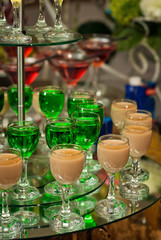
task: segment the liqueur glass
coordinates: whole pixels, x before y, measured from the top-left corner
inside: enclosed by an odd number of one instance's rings
[[[1,41],[8,42],[14,43],[12,42],[21,43],[28,43],[32,42],[32,37],[30,36],[28,36],[22,33],[20,29],[19,16],[19,10],[21,2],[21,0],[11,0],[13,8],[14,19],[12,27],[11,26],[10,31],[1,36]]]
[[[7,88],[5,87],[0,87],[0,138],[6,137],[5,136],[5,134],[3,130],[3,118],[5,114],[8,110],[9,109],[9,105],[7,95]]]
[[[30,186],[27,177],[27,167],[30,156],[34,153],[39,141],[39,134],[40,136],[39,128],[38,124],[32,121],[15,121],[17,122],[10,123],[8,124],[7,131],[7,138],[9,146],[19,150],[21,154],[23,161],[23,169],[21,178],[18,184],[15,188],[12,189],[11,194],[12,199],[16,200],[17,201],[25,201],[23,202],[34,200],[38,198],[40,193],[38,189],[32,186]],[[20,212],[15,212],[16,216],[20,217],[24,224],[33,225],[39,220],[39,217],[36,213],[32,212],[22,211],[18,211]]]
[[[18,88],[16,84],[9,86],[8,88],[8,101],[11,108],[16,114],[17,116],[18,112]],[[31,87],[32,86],[29,86],[25,85],[25,114],[31,106],[32,104],[33,95],[33,91]]]
[[[64,98],[65,98],[63,90],[57,86],[44,86],[46,87],[41,87],[39,94],[39,103],[41,110],[45,115],[48,118],[52,117],[56,117],[62,112],[64,105]]]
[[[19,151],[14,149],[1,147],[3,148],[0,148],[0,186],[1,192],[2,206],[2,210],[0,218],[0,238],[3,239],[7,239],[14,238],[22,233],[22,226],[21,221],[12,214],[11,215],[8,206],[8,194],[11,188],[15,185],[16,185],[20,178],[22,170],[22,162],[21,155]]]
[[[86,103],[78,104],[77,107],[78,110],[85,111],[93,112],[99,115],[100,119],[100,130],[101,128],[103,123],[104,117],[104,107],[102,103],[98,102],[95,102],[91,103]],[[89,169],[87,169],[91,172],[96,172],[98,171],[103,167],[98,163],[99,162],[93,159],[93,155],[92,151],[88,150],[90,151],[87,151],[87,160],[86,158],[87,164]]]
[[[138,201],[147,198],[149,191],[149,187],[144,184],[140,182],[139,183],[138,172],[138,163],[143,155],[147,152],[150,146],[151,142],[152,135],[152,131],[151,127],[141,125],[136,122],[135,123],[130,121],[129,123],[125,124],[125,125],[122,131],[122,135],[127,137],[129,139],[130,149],[130,155],[132,159],[133,165],[133,173],[132,177],[130,181],[122,182],[121,186],[120,187],[120,192],[121,196],[132,201]]]
[[[135,125],[146,126],[150,128],[152,128],[152,116],[150,112],[149,111],[137,109],[137,110],[130,111],[126,112],[125,117],[125,124],[128,125],[134,124]],[[132,160],[132,165],[129,167],[124,169],[120,172],[121,176],[122,179],[126,180],[130,180],[134,174],[135,170],[135,164]],[[149,172],[145,169],[142,169],[140,166],[140,162],[138,162],[137,170],[137,174],[139,181],[143,181],[148,180],[149,176]]]
[[[84,221],[82,217],[78,214],[74,212],[72,212],[70,208],[69,197],[70,186],[79,178],[83,169],[84,161],[84,154],[83,149],[79,146],[75,144],[59,144],[54,146],[51,150],[50,159],[50,166],[53,177],[59,182],[61,186],[62,196],[62,209],[60,213],[56,216],[52,217],[49,221],[49,225],[52,229],[58,233],[62,233],[75,231],[80,230],[84,228]]]
[[[130,150],[129,143],[128,139],[125,137],[120,135],[112,134],[106,134],[108,135],[104,135],[99,138],[98,143],[97,150],[98,160],[107,173],[109,177],[109,188],[107,198],[102,200],[98,201],[95,206],[95,212],[101,217],[108,219],[109,221],[112,220],[125,216],[127,208],[125,204],[121,201],[120,200],[115,198],[114,181],[116,173],[120,171],[126,164],[128,160]]]
[[[113,124],[116,126],[120,133],[121,133],[124,125],[125,113],[130,110],[135,110],[137,109],[137,105],[136,101],[128,99],[115,99],[117,100],[113,100],[111,107],[111,116]]]

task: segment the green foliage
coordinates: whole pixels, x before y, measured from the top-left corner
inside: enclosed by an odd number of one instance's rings
[[[110,3],[110,8],[112,12],[112,15],[116,21],[122,25],[129,25],[131,20],[136,17],[140,15],[140,8],[139,6],[140,0],[111,0]]]

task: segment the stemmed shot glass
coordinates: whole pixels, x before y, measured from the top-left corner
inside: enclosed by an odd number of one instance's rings
[[[131,125],[133,124],[134,125],[146,126],[150,128],[152,128],[152,116],[150,112],[149,111],[137,109],[138,110],[128,111],[126,112],[125,117],[125,124],[128,125],[128,124]],[[142,169],[140,166],[140,161],[136,163],[132,161],[132,165],[129,167],[124,169],[120,172],[121,174],[122,179],[126,180],[130,180],[134,174],[136,168],[137,171],[137,175],[140,182],[147,180],[148,180],[149,176],[149,172],[145,169]],[[136,166],[137,163],[137,168]]]
[[[125,216],[127,208],[125,204],[121,201],[120,200],[115,198],[114,183],[115,176],[126,164],[128,160],[130,150],[129,143],[128,139],[125,137],[120,135],[112,134],[108,134],[100,137],[98,143],[97,150],[98,160],[102,166],[106,171],[109,177],[109,189],[107,198],[99,201],[96,204],[95,208],[95,212],[101,217],[108,219],[109,221],[112,220]]]
[[[9,109],[9,105],[7,95],[7,88],[5,87],[0,87],[0,138],[6,137],[5,136],[5,134],[3,130],[3,118],[5,114]]]
[[[84,154],[83,150],[80,146],[73,144],[59,144],[54,146],[51,150],[50,161],[50,167],[54,178],[60,183],[62,192],[62,209],[60,213],[49,220],[49,225],[52,229],[58,233],[61,233],[75,231],[80,230],[84,228],[84,221],[82,217],[78,214],[74,212],[71,211],[69,201],[69,197],[70,185],[72,185],[80,176],[83,169],[84,161]]]
[[[21,0],[11,0],[13,8],[14,19],[13,24],[9,31],[10,32],[4,33],[5,34],[1,36],[1,41],[8,42],[24,43],[28,43],[32,42],[32,37],[30,36],[28,36],[22,33],[20,29],[19,16],[19,10],[21,2]]]
[[[13,238],[21,234],[22,230],[22,225],[20,220],[10,213],[8,206],[8,193],[11,188],[15,185],[16,185],[19,180],[21,176],[22,168],[22,161],[20,152],[17,150],[9,148],[3,148],[0,148],[0,184],[2,203],[2,211],[0,219],[0,238],[3,239],[8,239]]]
[[[41,110],[45,115],[48,118],[52,117],[56,117],[62,112],[64,105],[64,93],[62,89],[60,87],[56,86],[45,86],[40,88],[39,97],[39,103]]]
[[[39,125],[36,123],[32,121],[15,121],[17,122],[10,123],[8,124],[7,131],[7,137],[9,146],[19,150],[21,154],[23,161],[23,169],[21,178],[19,182],[16,187],[12,189],[11,194],[12,199],[18,201],[25,201],[23,202],[34,200],[38,198],[40,193],[38,189],[34,186],[30,186],[27,177],[27,167],[29,159],[32,154],[35,150],[37,146],[38,145],[40,132],[39,131]],[[20,211],[15,213],[23,222],[24,224],[33,225],[39,220],[39,216],[37,214],[33,212],[24,211]]]
[[[8,89],[8,101],[11,108],[16,114],[17,116],[18,112],[18,88],[16,84],[9,86]],[[31,87],[32,86],[29,86],[25,85],[25,114],[28,111],[32,104],[33,96],[33,91]]]
[[[124,126],[124,123],[125,113],[130,110],[135,110],[137,109],[137,105],[136,101],[128,99],[115,99],[117,100],[113,100],[111,107],[111,116],[113,124],[114,124],[119,131],[121,133]]]
[[[132,122],[130,121],[126,123],[125,124],[121,134],[129,139],[130,149],[130,155],[132,159],[133,165],[133,173],[130,181],[125,182],[125,184],[123,181],[120,187],[120,192],[121,196],[132,201],[138,201],[147,198],[149,191],[149,190],[148,186],[140,182],[139,183],[138,172],[138,163],[143,155],[147,152],[150,146],[151,142],[152,135],[152,131],[151,127],[147,126],[141,125],[136,121]]]

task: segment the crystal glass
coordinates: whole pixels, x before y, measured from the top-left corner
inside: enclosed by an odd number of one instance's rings
[[[58,144],[65,144],[70,143],[70,144],[74,143],[75,135],[75,120],[71,118],[65,117],[57,117],[55,118],[50,118],[46,121],[45,132],[46,140],[47,144],[50,149],[54,146]],[[55,181],[48,184],[44,187],[45,192],[51,195],[60,195],[61,193],[60,188],[60,184],[57,182]]]
[[[19,151],[14,149],[1,147],[3,148],[0,148],[0,184],[2,203],[2,210],[0,220],[0,238],[3,239],[7,239],[14,238],[22,233],[22,225],[20,220],[11,214],[10,213],[8,206],[8,194],[10,189],[15,185],[16,185],[20,178],[22,170],[22,162],[21,155]]]
[[[76,91],[74,92],[73,92],[68,95],[67,104],[67,109],[69,117],[71,117],[72,113],[74,113],[77,109],[77,105],[80,104],[84,104],[92,102],[93,103],[95,99],[94,93],[92,92],[80,91]]]
[[[112,220],[125,216],[127,208],[125,204],[121,201],[120,200],[115,198],[114,182],[116,173],[120,171],[126,164],[128,160],[130,150],[129,143],[128,139],[125,137],[120,135],[112,134],[108,134],[100,137],[98,143],[97,150],[98,160],[102,166],[106,171],[109,177],[109,188],[107,198],[99,201],[96,204],[95,208],[95,212],[101,217],[108,219],[109,221]]]
[[[83,34],[83,38],[82,40],[78,42],[78,46],[82,49],[90,56],[97,56],[96,60],[93,63],[94,75],[93,73],[92,80],[92,85],[93,89],[96,93],[96,96],[99,89],[98,84],[99,70],[103,63],[109,59],[113,51],[114,52],[116,49],[117,45],[113,38],[110,35],[106,34]]]
[[[21,2],[21,0],[11,0],[13,8],[14,19],[12,27],[11,26],[10,31],[1,36],[1,41],[9,42],[14,43],[12,42],[21,43],[28,43],[32,42],[32,37],[30,36],[28,36],[22,33],[20,29],[19,16],[19,10]]]
[[[130,110],[135,110],[137,109],[137,105],[136,101],[128,99],[115,99],[117,100],[113,100],[111,107],[111,116],[113,123],[117,128],[121,134],[122,129],[124,125],[124,123],[125,113]]]
[[[22,158],[23,158],[23,169],[21,179],[17,186],[16,187],[12,189],[11,196],[14,200],[19,201],[30,201],[38,198],[40,193],[38,189],[32,186],[30,186],[27,177],[27,167],[29,159],[32,154],[35,150],[38,144],[39,140],[39,134],[40,136],[39,128],[38,124],[32,121],[15,121],[17,122],[10,123],[8,124],[7,131],[7,138],[9,146],[14,148],[20,150]],[[36,213],[32,212],[20,211],[16,213],[16,216],[20,217],[23,222],[23,224],[34,225],[39,220],[39,216]]]
[[[125,122],[126,126],[129,125],[135,125],[146,126],[150,128],[152,128],[152,116],[150,112],[149,111],[137,109],[138,110],[128,111],[126,112],[125,117]],[[130,180],[134,174],[136,166],[135,165],[136,163],[132,161],[132,165],[129,167],[124,169],[120,172],[121,174],[122,179],[126,180]],[[140,166],[140,162],[137,162],[138,166],[137,167],[137,174],[139,181],[143,181],[148,180],[149,176],[149,172],[145,169],[142,169]]]
[[[139,182],[137,169],[138,167],[138,163],[143,155],[147,152],[150,146],[151,142],[152,135],[152,131],[151,127],[141,125],[136,122],[134,124],[133,120],[131,123],[125,124],[125,125],[122,131],[122,135],[127,137],[129,139],[130,149],[130,155],[132,159],[133,163],[133,174],[131,180],[121,184],[120,189],[120,193],[122,197],[129,199],[132,201],[138,201],[147,198],[149,191],[149,187],[144,184],[140,182]]]
[[[84,221],[82,217],[76,213],[71,211],[69,201],[69,195],[70,187],[79,177],[80,176],[83,169],[84,161],[84,154],[83,150],[80,146],[73,144],[58,144],[53,147],[51,151],[50,160],[50,166],[53,177],[60,183],[62,192],[62,209],[60,213],[49,220],[49,225],[52,229],[58,233],[70,232],[80,230],[84,228]]]
[[[8,24],[5,17],[5,2],[6,1],[2,0],[1,3],[0,9],[1,7],[0,14],[0,28],[1,26],[0,33],[2,34],[8,31],[9,31],[11,26],[9,25]]]
[[[62,89],[57,86],[44,86],[46,87],[41,87],[39,94],[39,101],[40,107],[42,111],[45,115],[48,118],[53,117],[57,117],[62,111],[64,104],[64,93]]]
[[[5,136],[5,134],[3,130],[3,118],[5,114],[8,110],[9,109],[9,105],[7,95],[7,88],[5,87],[0,87],[0,138],[6,137]]]
[[[8,89],[8,100],[9,104],[12,109],[16,114],[17,116],[18,112],[18,89],[16,84],[9,86]],[[25,114],[31,106],[32,104],[33,95],[33,91],[31,87],[26,85],[25,88]]]

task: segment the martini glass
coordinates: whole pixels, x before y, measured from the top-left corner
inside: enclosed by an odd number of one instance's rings
[[[92,78],[92,85],[95,92],[97,93],[98,89],[98,82],[99,70],[103,63],[110,57],[111,53],[115,51],[117,46],[116,42],[113,40],[112,36],[111,36],[107,34],[84,34],[82,40],[78,42],[79,47],[83,50],[90,56],[98,56],[93,63],[94,72],[94,76]]]
[[[121,184],[120,188],[120,192],[121,196],[132,201],[138,201],[147,198],[149,191],[149,187],[144,184],[140,182],[139,181],[137,170],[138,166],[138,163],[143,155],[147,152],[150,146],[151,142],[152,135],[152,131],[151,127],[145,126],[133,122],[129,123],[125,123],[125,125],[122,131],[122,135],[127,137],[129,139],[130,149],[130,155],[132,159],[133,163],[133,173],[132,178],[128,181],[124,183]]]
[[[44,86],[46,87],[41,87],[39,94],[39,102],[41,110],[45,115],[48,118],[53,117],[57,117],[62,111],[64,104],[64,93],[62,89],[57,86]]]
[[[23,170],[20,182],[18,184],[15,188],[12,189],[11,194],[12,199],[16,200],[17,201],[25,201],[23,202],[34,200],[38,198],[40,193],[38,189],[34,187],[29,185],[29,183],[27,179],[27,167],[29,159],[32,154],[35,150],[38,144],[40,132],[39,133],[39,128],[38,124],[32,121],[15,121],[17,122],[10,123],[8,124],[7,131],[7,137],[9,146],[19,150],[23,159]],[[20,218],[25,226],[31,226],[38,222],[39,221],[39,217],[36,213],[32,212],[24,211],[19,211],[15,213],[15,215]]]
[[[16,114],[17,116],[18,112],[18,92],[17,85],[15,84],[13,85],[11,85],[8,89],[8,100],[9,104],[12,109]],[[32,105],[33,93],[31,86],[27,86],[26,84],[25,89],[25,114],[31,106]]]
[[[96,204],[95,208],[95,212],[101,217],[108,219],[109,221],[115,219],[120,218],[126,215],[126,210],[127,208],[125,204],[119,200],[115,198],[114,189],[114,181],[116,173],[120,171],[126,164],[128,160],[130,150],[128,138],[125,137],[120,135],[113,134],[109,134],[100,137],[98,143],[97,152],[98,156],[98,160],[102,166],[106,171],[109,177],[109,189],[107,198],[99,201]]]
[[[5,114],[8,110],[9,109],[9,105],[7,95],[7,88],[5,87],[0,87],[0,138],[3,137],[1,138],[5,137],[5,135],[3,131],[3,118]]]
[[[80,176],[83,169],[84,161],[84,155],[83,150],[80,146],[73,144],[58,144],[53,147],[51,151],[50,160],[50,166],[53,177],[60,183],[62,192],[62,209],[60,213],[56,216],[52,217],[49,221],[49,225],[52,229],[58,233],[62,233],[75,231],[80,230],[84,228],[84,221],[82,217],[76,213],[71,211],[69,201],[69,195],[70,187],[79,177]]]
[[[20,153],[18,150],[7,148],[0,148],[0,185],[2,201],[2,211],[0,219],[0,238],[3,239],[7,239],[14,238],[22,233],[22,225],[19,219],[14,216],[14,215],[10,214],[8,207],[8,195],[9,191],[13,186],[17,184],[17,183],[20,178],[22,170],[22,161]]]
[[[13,8],[14,19],[12,27],[9,32],[4,34],[4,35],[1,36],[1,41],[8,42],[24,43],[28,43],[32,42],[32,37],[30,36],[28,36],[22,33],[20,29],[19,18],[19,10],[21,2],[21,0],[11,0]]]
[[[146,126],[150,128],[152,128],[152,116],[150,112],[149,111],[137,109],[137,110],[130,111],[126,112],[125,117],[125,122],[126,126],[129,125],[135,125]],[[134,160],[132,162],[132,166],[131,166],[128,168],[126,168],[120,172],[121,174],[122,179],[130,181],[135,172],[136,164]],[[138,162],[137,169],[137,176],[139,180],[139,181],[143,181],[148,180],[149,176],[149,172],[145,169],[142,169],[140,166],[140,162]]]
[[[68,95],[72,92],[79,81],[80,81],[87,71],[90,65],[91,65],[95,58],[93,57],[89,57],[83,52],[78,51],[70,49],[61,49],[60,54],[58,54],[49,61],[50,64],[53,69],[54,72],[56,67],[56,69],[57,69],[66,84],[67,88],[67,95]]]

